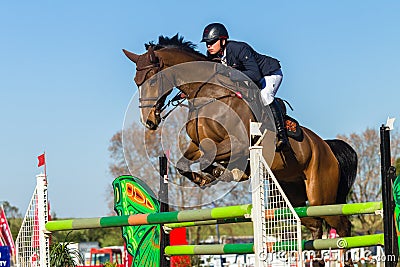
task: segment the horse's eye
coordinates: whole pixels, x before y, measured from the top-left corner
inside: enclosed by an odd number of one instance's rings
[[[155,86],[157,82],[157,79],[152,79],[149,81],[149,85],[151,86]]]

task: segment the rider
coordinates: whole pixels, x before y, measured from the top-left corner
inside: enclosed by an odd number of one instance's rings
[[[278,140],[276,147],[276,151],[286,150],[289,146],[289,141],[286,132],[283,115],[279,103],[274,98],[281,83],[283,76],[280,64],[277,59],[257,53],[251,46],[244,42],[228,40],[229,36],[226,27],[220,23],[211,23],[205,27],[201,42],[205,42],[207,47],[207,56],[211,59],[219,59],[223,65],[232,67],[243,72],[261,89],[261,98],[265,106],[269,105],[275,120],[277,131]]]

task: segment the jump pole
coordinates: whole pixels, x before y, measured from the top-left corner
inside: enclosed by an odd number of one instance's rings
[[[298,207],[293,208],[299,217],[299,218],[310,217],[345,215],[376,214],[382,211],[382,202],[366,202],[365,203],[361,203],[339,204],[318,206]],[[198,221],[166,224],[165,226],[171,228],[187,227],[203,225],[224,224],[232,223],[251,222],[251,218],[246,218],[238,217],[240,218],[229,219],[225,219],[202,221]],[[276,217],[280,216],[280,218],[285,217],[285,215],[290,213],[287,209],[277,209],[273,210],[265,210],[265,216],[266,220],[270,220]]]
[[[373,234],[375,235],[355,236],[351,237],[335,238],[331,239],[303,240],[301,244],[302,250],[313,250],[336,249],[348,249],[353,248],[375,246],[377,245],[384,246],[384,234]],[[175,255],[208,255],[231,254],[250,254],[254,253],[254,244],[250,243],[246,244],[236,244],[214,245],[196,245],[174,246],[168,246],[165,250],[166,255],[172,256]],[[296,249],[298,243],[278,242],[267,242],[266,245],[270,251],[284,251]]]
[[[64,220],[50,221],[45,224],[47,231],[58,231],[73,230],[99,228],[145,225],[154,224],[161,224],[181,222],[189,222],[199,220],[199,221],[219,219],[243,217],[251,214],[252,204],[241,205],[197,210],[188,210],[157,213],[137,214],[133,215],[113,216],[92,218],[88,218]]]
[[[209,225],[217,223],[227,223],[250,222],[250,216],[253,204],[246,204],[244,205],[220,207],[200,210],[189,210],[169,212],[140,214],[133,215],[113,216],[50,221],[46,223],[46,230],[51,231],[59,231],[100,228],[152,224],[165,224],[166,227],[173,228],[203,225]],[[372,214],[376,213],[382,209],[382,202],[369,202],[363,203],[341,204],[320,206],[298,207],[294,209],[300,218],[316,216],[350,215],[365,214]],[[285,209],[278,209],[274,210],[269,210],[265,211],[265,220],[272,219],[278,216],[285,217]]]

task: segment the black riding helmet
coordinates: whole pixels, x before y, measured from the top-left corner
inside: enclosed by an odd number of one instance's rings
[[[201,42],[211,42],[215,41],[219,39],[228,39],[229,37],[228,32],[224,25],[220,23],[212,23],[205,27],[204,31],[203,32],[203,36]]]

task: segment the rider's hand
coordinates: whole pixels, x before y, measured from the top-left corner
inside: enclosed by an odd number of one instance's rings
[[[230,68],[220,63],[216,65],[216,73],[228,77],[230,76]]]
[[[229,76],[232,81],[234,82],[238,82],[243,81],[245,80],[245,76],[242,72],[235,70],[234,70],[230,72],[230,76]]]

